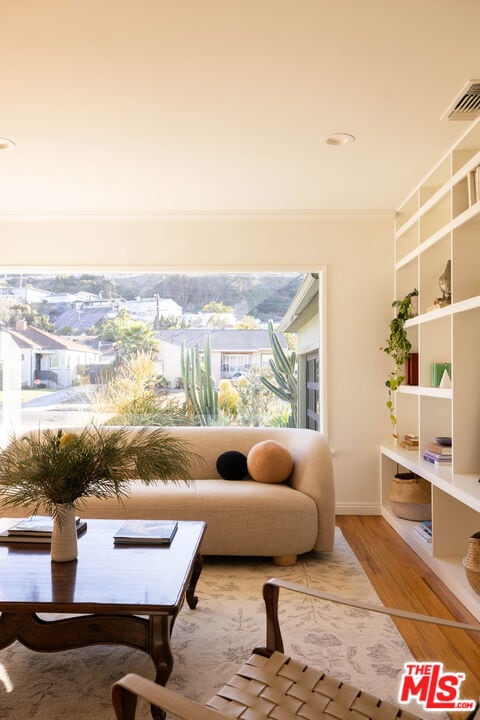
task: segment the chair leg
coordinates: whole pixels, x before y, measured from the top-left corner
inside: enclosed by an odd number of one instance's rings
[[[118,720],[134,720],[136,712],[137,696],[119,685],[114,685],[112,689],[112,701],[115,713]]]
[[[280,555],[272,557],[275,565],[282,566],[292,566],[296,564],[297,560],[297,555],[293,554],[294,555]]]

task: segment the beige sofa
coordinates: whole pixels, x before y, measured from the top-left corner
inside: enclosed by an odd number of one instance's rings
[[[168,431],[186,440],[203,461],[196,464],[193,484],[177,483],[146,485],[139,481],[132,484],[130,494],[120,504],[116,498],[103,499],[87,498],[79,513],[86,518],[125,518],[203,520],[208,524],[201,551],[206,555],[259,556],[273,556],[278,564],[294,564],[298,555],[312,550],[329,551],[333,548],[334,530],[334,488],[331,457],[327,442],[321,434],[310,430],[297,429],[225,427],[170,427]],[[216,471],[216,461],[219,455],[228,450],[237,450],[247,455],[253,445],[267,439],[276,440],[288,448],[294,459],[294,469],[288,481],[281,484],[264,484],[250,479],[237,481],[223,480]]]

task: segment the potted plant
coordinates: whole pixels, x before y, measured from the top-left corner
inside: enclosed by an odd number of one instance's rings
[[[137,478],[146,484],[191,479],[190,467],[198,456],[190,450],[187,443],[171,435],[163,428],[140,428],[132,431],[127,428],[103,428],[90,425],[76,432],[48,429],[40,430],[18,437],[14,435],[5,449],[0,452],[0,505],[7,507],[28,506],[35,515],[40,509],[53,517],[52,560],[71,560],[77,556],[75,520],[75,513],[80,510],[84,499],[89,496],[104,498],[115,496],[120,502],[122,497],[128,495],[130,483]]]
[[[412,316],[412,298],[418,296],[418,290],[414,289],[401,300],[396,300],[392,303],[392,307],[396,308],[396,315],[392,320],[390,324],[390,333],[388,337],[386,346],[381,349],[390,356],[393,362],[392,368],[385,383],[388,391],[388,396],[386,404],[390,417],[393,428],[393,436],[398,439],[397,424],[397,418],[394,412],[394,407],[392,394],[395,392],[405,379],[405,366],[407,362],[411,348],[411,343],[408,338],[407,333],[404,326],[406,321]]]

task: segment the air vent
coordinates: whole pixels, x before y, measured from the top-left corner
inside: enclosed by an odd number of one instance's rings
[[[470,80],[467,84],[451,106],[450,106],[445,115],[450,120],[457,120],[470,121],[480,117],[480,80]]]

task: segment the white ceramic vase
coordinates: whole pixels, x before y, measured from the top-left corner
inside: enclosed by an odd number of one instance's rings
[[[51,545],[51,560],[55,562],[66,562],[76,559],[78,554],[77,541],[77,533],[75,517],[75,508],[71,505],[57,505],[57,511],[58,515],[53,518],[53,527]]]

